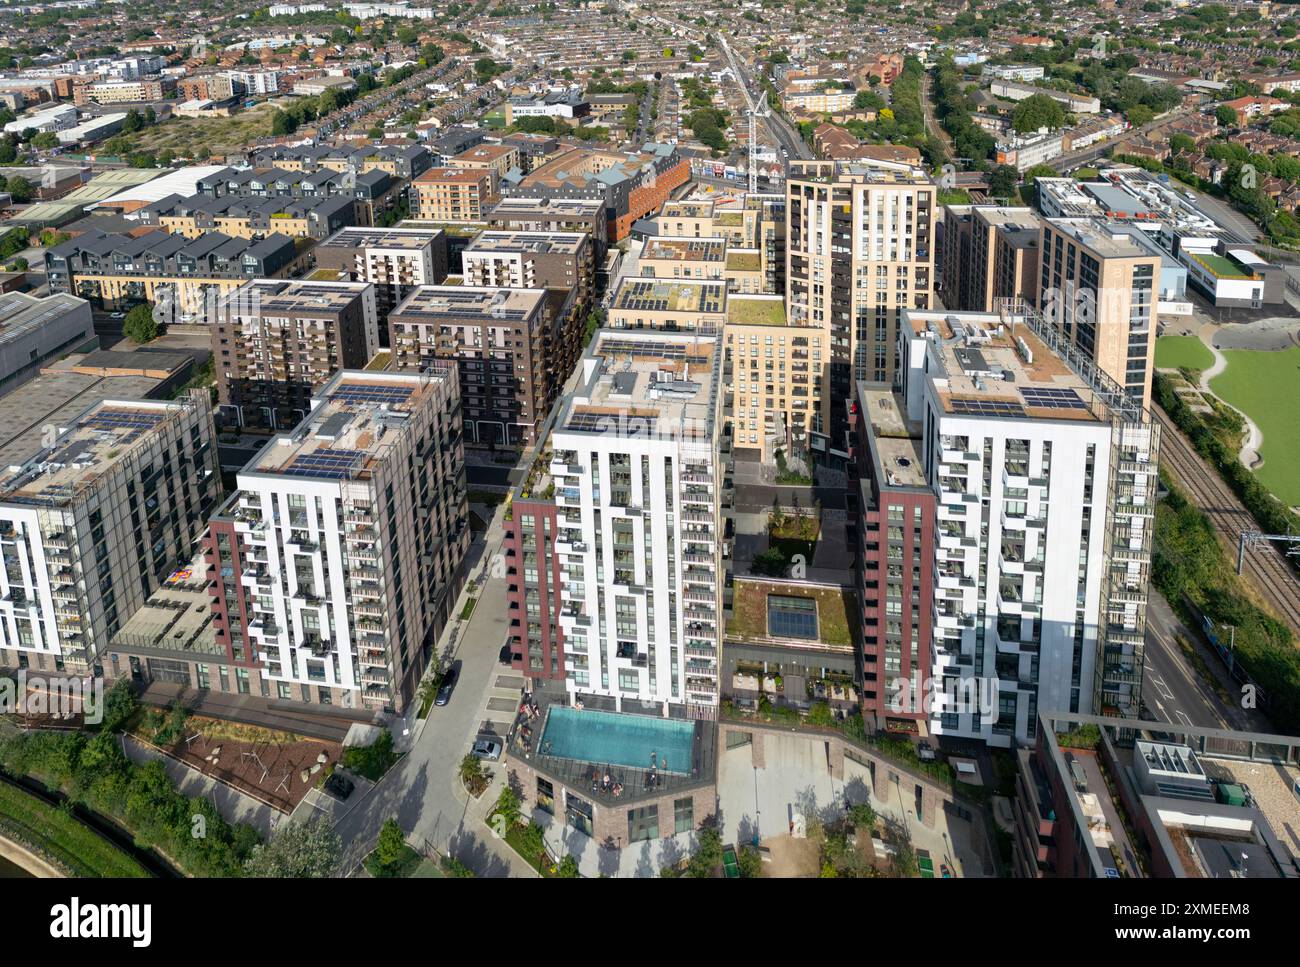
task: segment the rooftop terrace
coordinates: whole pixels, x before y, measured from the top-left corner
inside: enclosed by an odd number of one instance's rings
[[[343,228],[321,243],[318,247],[377,248],[414,250],[422,248],[438,237],[439,229],[408,227],[392,227],[388,228],[351,226]]]
[[[390,446],[408,427],[410,414],[424,404],[440,381],[454,378],[450,368],[436,367],[419,374],[344,371],[321,390],[308,417],[290,434],[276,437],[241,472],[339,481],[367,479],[386,458]]]
[[[192,403],[184,402],[169,403],[135,400],[103,400],[84,411],[62,430],[52,445],[41,449],[19,466],[10,466],[0,474],[0,500],[8,502],[46,502],[59,504],[72,499],[85,487],[105,475],[169,421],[190,410]]]
[[[641,255],[642,259],[654,259],[680,261],[696,261],[720,263],[726,256],[726,241],[721,238],[684,238],[656,236],[647,240]]]
[[[464,251],[470,254],[478,252],[522,252],[534,254],[573,254],[580,251],[587,235],[581,232],[541,232],[489,230],[480,233]]]
[[[459,324],[483,322],[507,325],[541,319],[546,290],[454,285],[422,286],[413,290],[390,316],[403,323],[440,324]]]
[[[717,281],[684,279],[672,280],[659,280],[634,277],[622,279],[611,306],[612,310],[688,313],[722,313],[726,311],[727,297],[725,284]]]
[[[1006,324],[998,314],[905,311],[915,335],[929,337],[929,351],[938,365],[930,371],[939,399],[946,412],[956,415],[1094,421],[1108,418],[1106,406],[1087,382],[1063,361],[1025,324]],[[1007,316],[1008,322],[1015,323],[1015,317]]]

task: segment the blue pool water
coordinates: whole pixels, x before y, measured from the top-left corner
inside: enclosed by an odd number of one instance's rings
[[[652,752],[656,753],[659,770],[670,773],[690,773],[694,732],[694,722],[646,716],[551,706],[539,748],[543,754],[597,764],[619,765],[634,768],[650,768]]]

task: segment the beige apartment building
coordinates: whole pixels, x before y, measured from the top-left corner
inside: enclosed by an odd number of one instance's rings
[[[656,220],[659,234],[654,240],[675,239],[722,239],[727,245],[722,276],[733,291],[785,294],[785,197],[781,195],[755,194],[745,196],[741,205],[716,206],[710,201],[674,201],[665,203]],[[751,251],[756,252],[759,260],[758,279],[753,276]],[[642,257],[642,263],[651,251],[649,243]],[[662,277],[656,266],[655,277]],[[651,274],[643,269],[642,274]]]
[[[787,319],[782,295],[732,294],[728,299],[723,343],[726,354],[724,389],[734,449],[759,450],[761,463],[772,462],[777,449],[788,453],[808,450],[811,434],[817,427],[829,425],[831,400],[828,392],[829,338],[822,329],[791,325]]]
[[[510,171],[521,166],[521,157],[519,149],[515,146],[502,144],[479,144],[447,160],[448,166],[462,169],[488,171],[491,176],[491,194],[499,195],[501,182]]]
[[[645,242],[638,264],[642,277],[668,279],[700,279],[717,280],[723,277],[728,247],[727,240],[716,237],[676,237],[654,236]]]
[[[1037,305],[1039,279],[1038,256],[1042,221],[1031,208],[988,205],[952,205],[945,208],[942,268],[942,300],[946,308],[965,311],[993,312],[1001,300],[1015,300],[1033,307]]]
[[[429,169],[411,183],[411,198],[412,218],[425,221],[442,222],[481,221],[495,200],[491,171],[481,168],[463,168],[439,167]]]
[[[663,280],[627,276],[621,281],[608,310],[607,327],[617,329],[650,329],[666,331],[692,331],[711,334],[720,332],[727,319],[727,288],[723,281],[692,279]]]
[[[1041,233],[1040,307],[1045,318],[1064,333],[1066,340],[1142,404],[1149,409],[1157,324],[1160,257],[1141,247],[1126,234],[1111,232],[1104,221],[1093,219],[1047,219]]]
[[[854,380],[892,381],[897,367],[897,334],[902,311],[929,308],[934,298],[936,187],[923,170],[901,163],[877,162],[791,161],[786,190],[786,297],[791,324],[826,329],[831,342],[831,393],[834,398],[849,399]]]

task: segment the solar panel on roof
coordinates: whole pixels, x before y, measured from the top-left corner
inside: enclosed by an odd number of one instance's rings
[[[82,425],[97,429],[144,429],[158,425],[162,420],[161,414],[139,411],[101,410],[87,417]]]
[[[411,387],[384,385],[356,384],[343,384],[330,393],[330,399],[339,401],[346,404],[379,403],[397,404],[407,402],[413,393]]]
[[[353,450],[319,450],[314,452],[296,456],[282,472],[286,475],[330,479],[343,479],[351,476],[353,469],[365,456],[364,452]]]
[[[953,398],[951,402],[952,412],[956,414],[984,416],[1025,416],[1024,409],[1019,403],[1003,400],[966,398]]]
[[[1076,391],[1069,388],[1047,387],[1021,387],[1021,394],[1028,406],[1052,409],[1086,409],[1086,404]]]

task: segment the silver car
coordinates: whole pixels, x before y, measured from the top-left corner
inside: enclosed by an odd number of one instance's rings
[[[474,742],[471,750],[472,754],[482,759],[489,760],[495,760],[499,759],[502,751],[502,745],[497,740],[483,739],[479,739]]]

